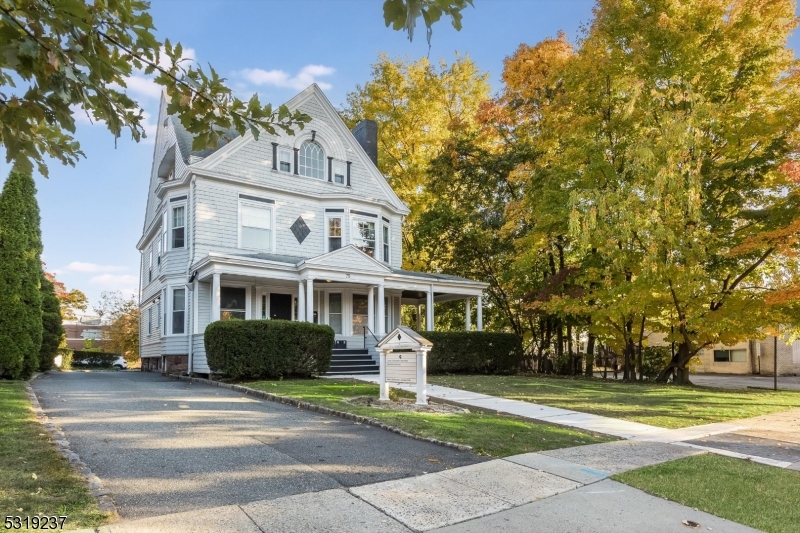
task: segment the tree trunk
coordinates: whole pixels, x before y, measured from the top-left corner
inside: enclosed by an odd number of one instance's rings
[[[595,336],[589,332],[587,344],[587,349],[585,365],[585,371],[584,375],[587,377],[592,377],[593,375],[594,350],[595,346]]]
[[[575,375],[575,369],[573,348],[572,337],[572,324],[567,325],[567,349],[569,361],[569,371],[570,375]]]
[[[644,380],[643,354],[643,338],[646,318],[643,313],[638,344],[638,357],[639,379],[640,382]]]
[[[632,318],[625,321],[625,339],[624,358],[623,381],[631,381],[631,363],[633,359]]]
[[[557,327],[556,332],[556,361],[561,362],[563,358],[563,326],[560,320],[557,320],[556,323]],[[555,368],[555,373],[560,373],[561,368]]]

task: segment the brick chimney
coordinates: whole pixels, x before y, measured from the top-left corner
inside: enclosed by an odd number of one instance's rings
[[[378,154],[377,139],[378,127],[376,122],[372,120],[366,119],[358,122],[352,131],[353,134],[356,139],[376,166],[378,165]]]

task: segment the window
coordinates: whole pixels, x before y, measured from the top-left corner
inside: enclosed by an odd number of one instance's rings
[[[221,287],[220,292],[220,300],[221,320],[239,319],[244,320],[246,317],[246,289],[233,287]]]
[[[271,229],[272,217],[272,209],[264,206],[241,202],[240,205],[240,248],[245,248],[268,251],[272,250],[272,233]]]
[[[353,335],[361,335],[364,331],[364,327],[368,326],[368,296],[366,295],[353,294]]]
[[[328,252],[340,249],[342,245],[342,217],[333,217],[328,219],[327,223],[328,239]]]
[[[152,333],[152,307],[149,307],[147,311],[147,335],[151,335]]]
[[[333,165],[334,172],[333,181],[339,184],[344,184],[345,180],[345,164],[339,161],[335,161]]]
[[[384,300],[384,309],[385,315],[384,320],[385,318],[384,332],[388,333],[389,331],[389,322],[390,322],[389,318],[390,314],[389,301],[389,297],[385,297]]]
[[[152,282],[153,253],[151,248],[148,255],[148,282]]]
[[[168,213],[164,212],[162,217],[161,238],[163,250],[165,253],[168,248]]]
[[[714,362],[747,362],[747,349],[737,349],[735,350],[714,350]]]
[[[186,300],[186,290],[183,288],[173,290],[172,322],[172,334],[184,334],[185,330]]]
[[[389,237],[390,233],[389,230],[389,226],[383,224],[382,229],[382,235],[383,257],[383,261],[389,264],[390,260]]]
[[[172,249],[181,248],[185,247],[185,206],[179,206],[172,209]]]
[[[159,299],[157,302],[157,327],[160,329],[162,327],[161,318],[161,302]]]
[[[301,146],[299,152],[299,175],[320,179],[324,179],[324,153],[322,149],[317,143],[310,141],[305,141]]]
[[[361,220],[354,220],[353,222],[352,243],[363,252],[373,257],[375,254],[375,223],[373,222]]]
[[[329,296],[329,326],[333,329],[336,334],[342,334],[342,293],[331,293]]]
[[[279,169],[284,172],[291,172],[291,158],[292,160],[291,152],[287,150],[279,150]]]

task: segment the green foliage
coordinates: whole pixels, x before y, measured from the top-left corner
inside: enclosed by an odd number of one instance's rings
[[[226,377],[234,379],[279,377],[286,376],[308,376],[325,372],[329,369],[335,335],[331,327],[312,323],[278,320],[229,320],[214,322],[206,327],[204,340],[208,364],[212,371],[224,373]]]
[[[54,357],[58,354],[58,349],[65,335],[65,331],[63,327],[62,322],[60,303],[56,295],[54,286],[42,272],[41,284],[42,304],[42,319],[43,331],[42,342],[39,354],[39,370],[44,371],[52,368]]]
[[[109,3],[84,0],[31,0],[23,3],[0,0],[0,124],[0,143],[6,147],[6,160],[26,172],[32,171],[32,161],[46,177],[45,155],[72,166],[84,154],[72,135],[75,131],[75,108],[94,120],[103,122],[116,138],[127,128],[135,142],[144,137],[143,110],[126,92],[126,78],[138,71],[156,75],[155,82],[164,87],[169,103],[167,112],[178,114],[185,128],[195,135],[194,148],[216,147],[226,131],[233,129],[242,134],[249,130],[257,137],[260,128],[272,133],[278,128],[290,132],[294,126],[302,128],[311,118],[299,112],[291,113],[284,105],[274,111],[271,105],[262,105],[255,94],[247,103],[235,97],[212,66],[208,72],[184,59],[182,45],[157,41],[148,3],[140,0],[118,0]]]
[[[669,364],[672,357],[670,346],[648,346],[643,348],[643,363],[642,374],[649,380],[654,380],[665,367]]]
[[[57,350],[57,357],[59,354],[62,358],[60,368],[65,369],[69,369],[72,365],[74,350],[69,348],[59,347]]]
[[[82,366],[105,367],[109,368],[112,367],[114,362],[119,356],[118,354],[91,350],[73,350],[71,364],[74,366]]]
[[[430,47],[432,33],[432,26],[441,19],[442,15],[450,16],[453,26],[457,31],[461,30],[462,11],[468,5],[473,6],[472,0],[385,0],[383,7],[386,27],[392,26],[393,31],[405,30],[412,42],[417,20],[421,15],[425,24],[427,41]]]
[[[41,272],[41,239],[39,227],[40,219],[35,196],[36,190],[32,177],[28,174],[12,171],[5,183],[0,199],[0,348],[0,377],[16,379],[29,377],[39,366],[39,353],[42,341],[42,303],[40,290]]]
[[[522,362],[523,354],[522,345],[519,337],[511,333],[483,332],[443,332],[428,331],[420,333],[434,344],[428,355],[427,368],[429,374],[446,373],[475,373],[479,374],[512,373],[518,371]]]

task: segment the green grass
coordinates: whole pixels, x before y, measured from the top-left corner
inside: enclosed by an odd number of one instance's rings
[[[249,387],[335,409],[373,418],[413,434],[472,446],[475,452],[495,457],[501,457],[523,453],[604,442],[610,439],[592,434],[545,424],[530,422],[515,417],[473,412],[466,414],[439,414],[402,412],[347,404],[344,400],[358,396],[372,396],[377,398],[379,394],[378,386],[350,380],[309,379],[305,380],[265,381],[246,383]]]
[[[105,523],[108,517],[100,511],[85,482],[74,470],[49,439],[49,435],[36,419],[22,382],[0,381],[0,516],[11,515],[27,516],[42,515],[68,515],[64,528],[71,529],[93,527]]]
[[[613,479],[662,497],[770,533],[796,533],[800,526],[800,472],[790,471],[747,461],[710,454],[704,454],[647,467],[616,475]]]
[[[548,378],[544,377],[452,375],[448,376],[428,376],[429,383],[497,396],[643,423],[666,428],[678,428],[757,416],[800,407],[800,391],[769,391],[717,389],[687,386],[611,382],[600,379]]]

